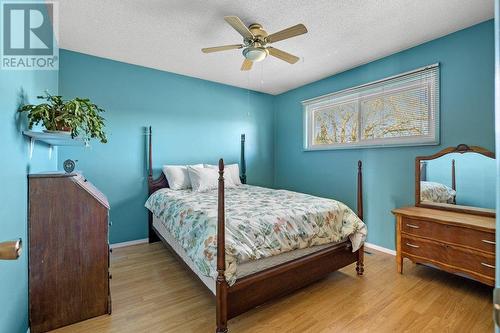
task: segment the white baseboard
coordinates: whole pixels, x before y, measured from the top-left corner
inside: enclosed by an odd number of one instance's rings
[[[130,241],[124,242],[111,244],[110,247],[112,249],[129,246],[141,244],[147,243],[148,242],[148,238],[143,238],[145,239],[141,239]]]
[[[364,245],[368,248],[369,248],[385,253],[395,256],[396,255],[396,251],[379,246],[374,244],[364,242],[366,243]]]
[[[130,241],[112,244],[110,246],[112,249],[117,248],[135,245],[147,243],[148,242],[148,238],[143,238],[145,239],[141,239]],[[396,256],[396,251],[389,249],[370,243],[366,242],[364,245],[368,248],[369,248],[385,253]]]

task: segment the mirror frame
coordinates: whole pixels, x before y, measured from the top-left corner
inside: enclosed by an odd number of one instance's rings
[[[469,146],[465,144],[460,144],[456,147],[448,147],[432,155],[426,156],[417,156],[415,159],[415,206],[443,210],[459,212],[483,216],[496,217],[496,212],[491,209],[470,206],[450,205],[435,205],[422,203],[420,199],[420,165],[422,161],[432,160],[451,153],[458,153],[463,154],[472,152],[481,154],[487,157],[495,159],[495,153],[479,146]]]

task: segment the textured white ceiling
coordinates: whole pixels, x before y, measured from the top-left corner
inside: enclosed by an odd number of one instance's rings
[[[274,94],[280,93],[408,48],[492,18],[494,5],[494,0],[305,0],[266,0],[213,0],[60,0],[60,44],[62,48],[102,57]],[[247,25],[257,21],[270,33],[302,22],[310,30],[307,34],[273,44],[277,47],[302,58],[297,64],[292,65],[271,57],[258,64],[249,72],[240,72],[243,57],[240,49],[205,55],[199,50],[203,47],[240,43],[243,39],[222,18],[227,15],[238,15]]]

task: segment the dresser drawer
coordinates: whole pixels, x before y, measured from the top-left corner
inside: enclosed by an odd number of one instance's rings
[[[422,220],[414,219],[405,217],[403,218],[401,228],[404,233],[416,236],[424,237],[439,241],[470,247],[491,253],[495,253],[495,234],[473,229]]]
[[[428,261],[432,263],[444,266],[445,269],[451,272],[462,272],[477,278],[477,274],[485,276],[494,281],[495,271],[495,256],[472,250],[444,244],[439,242],[429,240],[403,236],[401,239],[402,242],[401,247],[403,253],[412,256],[420,257],[420,261],[424,262]]]
[[[449,258],[449,264],[453,266],[477,273],[487,276],[494,279],[495,274],[495,257],[492,255],[487,255],[476,251],[458,248],[453,246],[447,246],[447,254]]]
[[[428,240],[409,237],[403,235],[401,239],[401,246],[402,252],[408,254],[420,257],[446,263],[448,260],[446,249],[446,245],[442,243],[437,242]]]

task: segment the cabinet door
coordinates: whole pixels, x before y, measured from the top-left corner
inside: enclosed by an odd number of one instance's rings
[[[31,332],[35,333],[49,330],[108,313],[108,294],[109,286],[108,273],[107,208],[97,201],[87,192],[67,178],[35,178],[30,180],[29,245],[30,268],[29,275]]]

